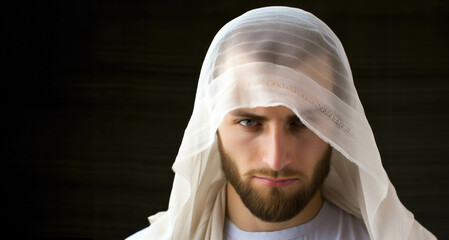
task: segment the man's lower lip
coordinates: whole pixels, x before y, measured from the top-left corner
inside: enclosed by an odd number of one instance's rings
[[[296,179],[287,179],[283,180],[271,179],[259,177],[254,177],[254,180],[264,185],[272,187],[285,187],[290,185],[300,180]]]

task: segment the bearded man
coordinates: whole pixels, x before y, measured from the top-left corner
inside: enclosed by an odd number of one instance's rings
[[[340,41],[324,23],[313,15],[300,9],[284,7],[267,7],[250,11],[226,24],[216,35],[208,51],[201,70],[194,109],[173,168],[176,173],[168,209],[149,218],[151,226],[133,235],[130,239],[381,239],[437,239],[420,225],[401,203],[382,166],[379,153],[354,85],[349,64]]]

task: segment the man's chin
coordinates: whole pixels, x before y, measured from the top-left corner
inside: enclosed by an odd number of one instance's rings
[[[279,187],[268,186],[263,184],[252,182],[254,183],[249,184],[249,185],[254,191],[258,193],[262,196],[272,196],[273,192],[280,192],[284,194],[287,197],[293,196],[299,194],[297,193],[301,191],[301,188],[298,183],[291,184],[287,186]]]
[[[293,197],[298,194],[301,190],[296,187],[270,187],[253,184],[252,186],[251,184],[251,189],[261,197],[265,199],[266,199],[267,202],[274,202],[271,200],[275,198],[272,196],[277,196],[282,195],[284,199],[285,198],[289,198]]]

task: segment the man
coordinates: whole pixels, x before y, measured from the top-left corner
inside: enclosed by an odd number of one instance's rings
[[[228,23],[215,36],[202,66],[194,109],[173,168],[176,173],[168,210],[150,217],[151,226],[132,236],[131,239],[393,239],[436,239],[433,235],[421,226],[400,202],[382,166],[379,153],[352,80],[351,71],[342,46],[335,34],[321,21],[311,14],[299,9],[283,7],[268,7],[250,11]]]

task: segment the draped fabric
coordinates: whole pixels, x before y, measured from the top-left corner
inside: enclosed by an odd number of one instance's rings
[[[330,28],[315,16],[302,10],[288,7],[266,7],[250,11],[226,24],[217,34],[210,46],[201,69],[193,112],[187,127],[173,167],[175,174],[168,210],[150,217],[151,226],[139,235],[143,239],[221,239],[225,213],[225,180],[221,170],[217,141],[216,131],[226,113],[239,108],[277,106],[281,105],[290,108],[308,128],[333,147],[330,172],[322,188],[324,197],[338,206],[361,219],[365,224],[372,239],[437,239],[420,225],[401,203],[383,167],[374,137],[353,82],[351,70],[342,45]]]

